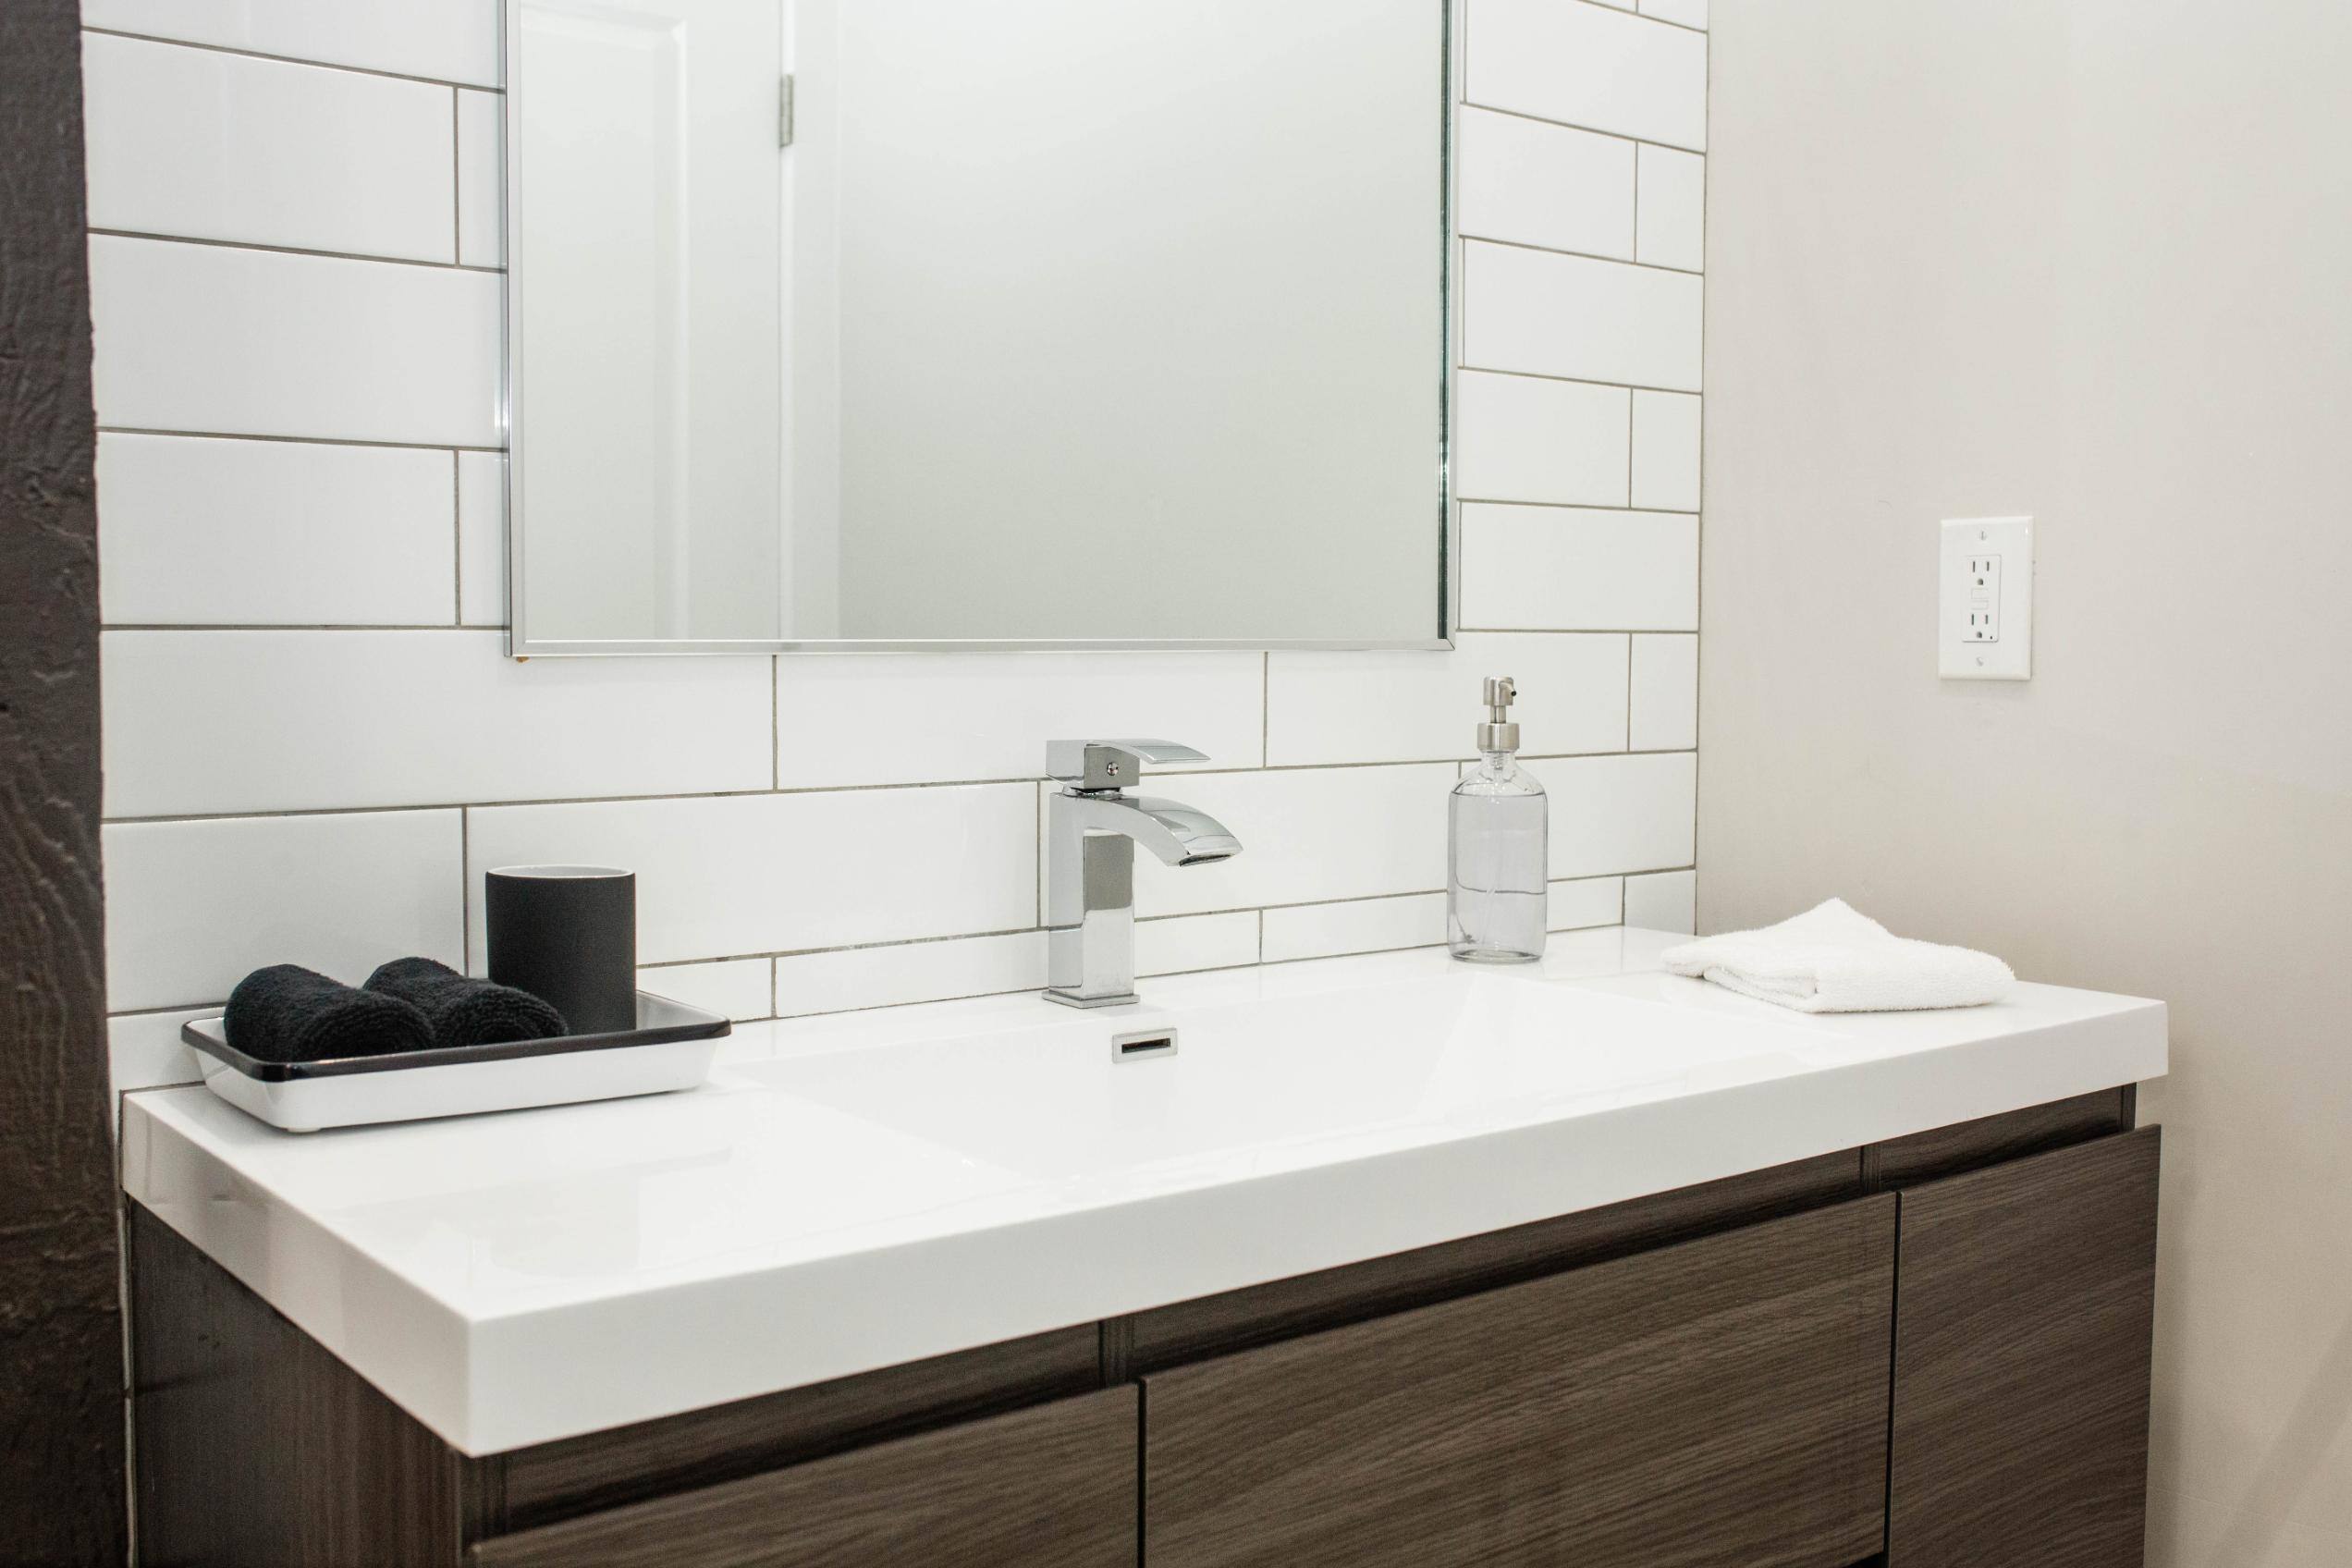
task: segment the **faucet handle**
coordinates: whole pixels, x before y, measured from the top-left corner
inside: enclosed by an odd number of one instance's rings
[[[1144,764],[1206,762],[1207,755],[1193,748],[1159,739],[1130,739],[1111,740],[1056,740],[1048,742],[1047,776],[1084,790],[1120,790],[1137,782]]]

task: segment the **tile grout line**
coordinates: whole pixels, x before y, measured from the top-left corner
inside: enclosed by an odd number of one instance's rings
[[[504,93],[503,86],[495,86],[294,55],[93,25],[84,23],[80,30],[85,33],[268,62],[422,84]]]
[[[189,823],[285,819],[481,810],[520,810],[573,806],[663,804],[684,802],[803,799],[861,793],[956,790],[1036,788],[1047,782],[1035,778],[1000,778],[648,793],[253,809],[226,811],[133,814],[102,816],[104,827],[161,826]],[[1233,778],[1457,766],[1474,759],[1456,755],[1359,761],[1319,762],[1224,768],[1194,768],[1154,778]],[[1593,761],[1693,754],[1695,746],[1638,749],[1622,748],[1525,753],[1526,761]]]
[[[1707,149],[1607,129],[1594,125],[1563,119],[1475,100],[1465,94],[1460,101],[1460,106],[1625,142],[1637,146],[1648,146],[1701,156],[1707,155]]]
[[[464,260],[463,239],[464,153],[459,91],[453,86],[450,90],[450,110],[452,189],[450,255],[452,265],[461,265]]]
[[[435,452],[447,450],[492,453],[504,457],[507,449],[503,445],[480,445],[442,441],[406,441],[349,436],[323,436],[100,424],[94,427],[98,435],[125,435],[206,440],[230,440],[303,445],[342,446]]]
[[[271,243],[92,227],[87,232],[93,238],[122,239],[145,243],[191,247],[412,268],[487,276],[503,276],[505,268],[376,253],[340,251]]]
[[[1635,259],[1464,231],[1460,237],[1467,242],[1548,255],[1591,261],[1597,263],[1665,273],[1670,275],[1695,278],[1702,276],[1700,270]]]

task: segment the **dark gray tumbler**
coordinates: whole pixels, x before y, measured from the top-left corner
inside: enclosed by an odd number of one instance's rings
[[[572,1035],[623,1032],[636,1027],[635,885],[632,871],[596,866],[548,865],[497,868],[485,874],[485,913],[489,979],[541,997],[561,1012]]]

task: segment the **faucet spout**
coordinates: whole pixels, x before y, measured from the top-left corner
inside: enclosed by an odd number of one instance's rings
[[[1230,858],[1241,851],[1242,844],[1220,822],[1197,809],[1162,798],[1141,796],[1106,800],[1096,796],[1095,804],[1111,808],[1092,813],[1087,829],[1121,833],[1152,852],[1165,864],[1177,866],[1210,864]]]

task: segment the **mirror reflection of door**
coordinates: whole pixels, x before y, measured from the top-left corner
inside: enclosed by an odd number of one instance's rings
[[[521,0],[511,79],[517,150],[519,652],[546,642],[1428,643],[1442,634],[1444,0]]]

